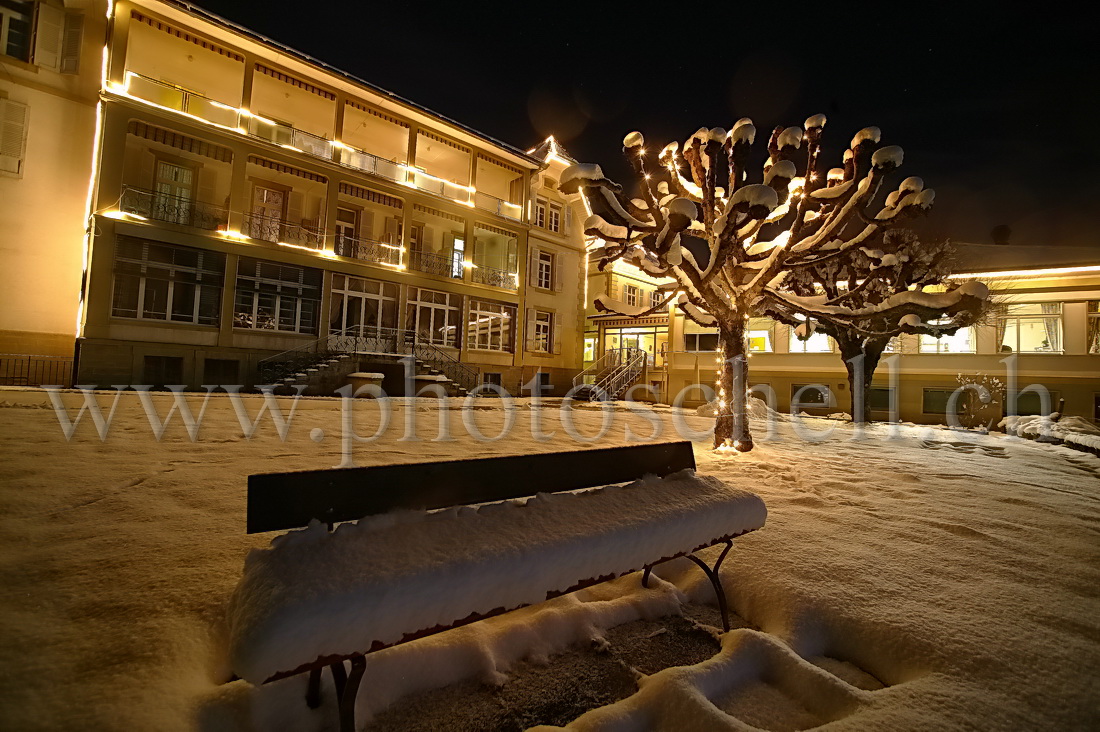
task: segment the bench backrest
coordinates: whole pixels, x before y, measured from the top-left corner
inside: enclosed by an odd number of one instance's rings
[[[628,482],[650,474],[662,477],[696,465],[690,441],[591,450],[421,463],[249,475],[247,503],[247,533],[252,533],[299,528],[314,519],[331,524],[400,509],[434,509],[495,501]]]

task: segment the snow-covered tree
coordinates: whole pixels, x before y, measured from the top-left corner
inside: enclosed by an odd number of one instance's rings
[[[823,332],[835,340],[846,367],[852,400],[852,417],[854,422],[870,422],[870,384],[882,356],[892,338],[904,333],[939,337],[952,334],[977,322],[984,314],[987,292],[978,284],[969,284],[964,291],[983,296],[927,300],[920,309],[877,309],[887,300],[903,293],[926,288],[947,288],[953,269],[955,249],[948,241],[922,242],[911,229],[893,229],[877,236],[872,242],[811,266],[791,269],[782,286],[766,303],[767,314],[796,328],[796,334],[805,339],[814,332]],[[828,298],[822,303],[821,294]]]
[[[672,302],[698,324],[718,328],[720,339],[719,402],[714,433],[714,446],[746,451],[753,448],[746,412],[748,318],[793,297],[780,291],[784,280],[794,270],[817,266],[859,248],[875,234],[931,207],[935,195],[917,178],[909,178],[876,205],[885,180],[902,162],[903,150],[896,146],[879,147],[880,131],[872,126],[857,133],[843,157],[843,165],[823,175],[819,173],[824,114],[809,117],[803,126],[774,129],[758,184],[749,181],[750,155],[757,131],[749,119],[742,119],[730,130],[701,128],[682,146],[672,141],[653,156],[640,132],[631,132],[624,140],[624,150],[636,174],[639,194],[630,198],[594,164],[573,165],[562,173],[560,188],[564,193],[581,193],[590,212],[584,231],[598,240],[591,251],[602,269],[619,258],[668,283],[659,287],[663,295],[651,308],[635,307],[601,294],[594,303],[599,310],[637,317],[660,311]],[[867,309],[828,302],[828,295],[805,296],[801,305],[847,311],[855,318],[886,310],[898,318],[921,318],[930,306],[942,311],[953,302],[985,295],[968,284],[945,293],[903,291]]]

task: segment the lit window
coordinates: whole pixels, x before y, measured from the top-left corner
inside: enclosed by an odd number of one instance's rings
[[[831,340],[825,333],[819,332],[815,332],[810,335],[808,339],[804,340],[799,339],[795,332],[794,328],[790,328],[790,336],[789,349],[791,353],[827,353],[832,352],[832,344]]]
[[[462,311],[462,295],[435,291],[418,288],[409,288],[406,310],[406,327],[414,331],[417,342],[454,347],[458,347],[459,343],[460,320]]]
[[[1007,304],[997,318],[997,329],[1002,352],[1040,353],[1060,353],[1062,349],[1062,303],[1027,303],[1025,304]]]
[[[547,204],[546,200],[541,198],[536,201],[534,212],[534,224],[541,228],[545,228],[547,217]]]
[[[750,352],[760,353],[773,351],[772,340],[772,321],[766,318],[755,318],[750,320],[749,329],[747,334],[748,348]]]
[[[537,274],[536,283],[537,287],[544,289],[551,289],[553,284],[553,253],[547,251],[539,250],[537,260]]]
[[[650,304],[650,308],[656,308],[660,307],[665,297],[665,294],[657,290],[651,291]]]
[[[554,340],[553,326],[554,318],[553,312],[534,310],[531,316],[530,350],[545,353],[552,353]]]
[[[630,306],[637,306],[639,301],[639,289],[636,285],[624,284],[623,288],[624,300],[625,303]]]
[[[548,212],[547,224],[546,228],[553,232],[560,232],[561,218],[561,214],[562,210],[560,205],[550,202]]]
[[[512,352],[517,307],[513,305],[490,301],[471,299],[467,324],[468,348],[475,349],[505,352]]]
[[[220,253],[143,241],[119,236],[116,252],[112,316],[214,326],[218,325],[226,255]]]
[[[975,353],[973,328],[960,328],[954,335],[944,334],[938,337],[922,334],[919,341],[919,353]],[[946,324],[950,321],[938,320],[930,323],[934,325]]]
[[[313,334],[317,331],[322,275],[321,270],[243,257],[239,261],[236,283],[234,327],[241,328]]]

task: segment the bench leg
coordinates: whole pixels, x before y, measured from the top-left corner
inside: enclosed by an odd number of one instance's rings
[[[718,572],[721,565],[732,547],[732,541],[727,541],[726,545],[712,569],[702,560],[692,554],[686,556],[701,568],[710,580],[715,591],[723,623],[723,628],[727,633],[730,629],[727,602]]]
[[[365,670],[365,657],[361,655],[351,657],[351,671],[343,685],[343,689],[339,701],[340,732],[355,732],[355,703],[358,689]]]
[[[308,680],[306,699],[307,706],[311,709],[315,709],[319,707],[321,702],[320,695],[320,689],[321,669],[318,668],[310,670]]]

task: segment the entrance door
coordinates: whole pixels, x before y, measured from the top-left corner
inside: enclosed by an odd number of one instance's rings
[[[281,233],[281,226],[285,208],[285,193],[280,190],[256,185],[253,190],[253,200],[251,214],[249,218],[248,235],[253,238],[261,239],[272,242],[279,241]]]
[[[190,225],[191,203],[194,180],[194,171],[190,168],[158,160],[154,185],[154,196],[151,217],[158,220],[186,225]]]

